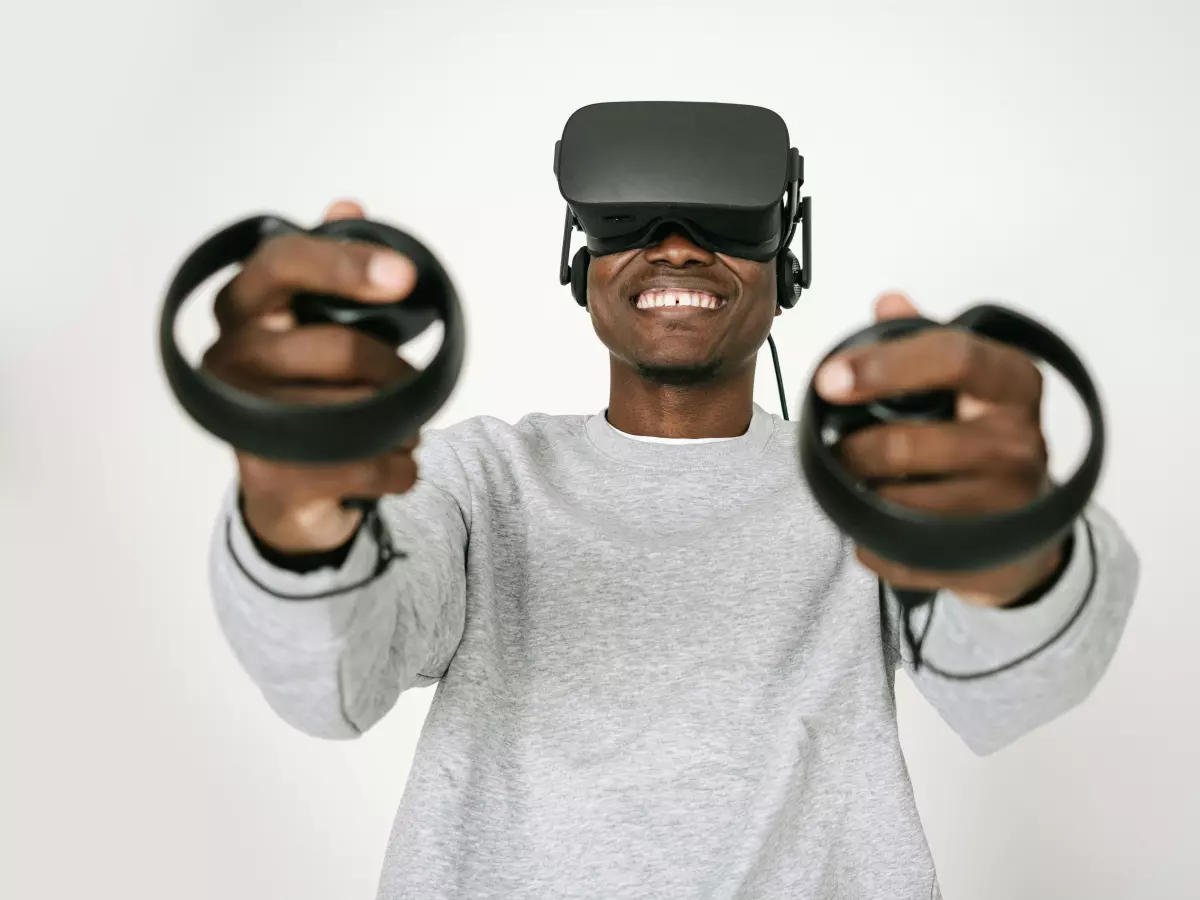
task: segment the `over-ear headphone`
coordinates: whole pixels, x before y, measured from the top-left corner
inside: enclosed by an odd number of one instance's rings
[[[777,255],[776,260],[777,294],[777,304],[784,309],[791,309],[799,300],[802,292],[801,277],[802,266],[799,260],[789,247]]]
[[[586,246],[580,248],[573,257],[570,269],[570,284],[572,296],[580,306],[586,308],[587,304],[587,285],[588,269],[591,256]]]
[[[802,293],[802,289],[800,281],[801,265],[798,259],[790,249],[786,249],[776,256],[777,304],[784,309],[790,309],[796,305]],[[575,254],[570,265],[570,285],[572,295],[579,306],[587,308],[587,283],[588,269],[591,257],[587,247],[582,247]]]

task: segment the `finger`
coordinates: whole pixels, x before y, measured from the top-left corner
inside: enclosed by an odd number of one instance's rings
[[[864,548],[856,547],[856,556],[863,565],[878,574],[891,588],[933,591],[944,590],[953,591],[965,600],[978,602],[987,598],[1020,596],[1032,581],[1036,583],[1039,577],[1047,577],[1057,558],[1038,551],[1028,557],[997,567],[969,572],[938,572],[916,569],[883,558]]]
[[[357,384],[288,383],[265,379],[235,368],[225,368],[217,376],[225,384],[264,399],[287,404],[320,406],[346,405],[374,397],[380,392],[380,387]]]
[[[1000,407],[994,404],[966,394],[959,394],[956,403],[956,418],[961,421],[968,421],[980,418],[1006,407]]]
[[[347,219],[358,219],[365,218],[365,210],[362,205],[354,201],[346,199],[339,199],[330,204],[323,216],[323,222],[329,222]]]
[[[241,372],[233,377],[239,380],[227,382],[233,386],[275,402],[302,405],[344,405],[371,398],[378,394],[379,388],[360,385],[303,385],[269,382],[244,376]]]
[[[861,403],[894,396],[942,389],[962,392],[988,402],[1025,406],[1038,405],[1041,397],[1041,374],[1031,358],[1015,348],[954,328],[936,328],[908,337],[894,339],[870,346],[848,350],[825,363],[817,374],[816,385],[818,391],[827,401],[841,403]]]
[[[285,308],[291,295],[300,292],[332,294],[364,302],[395,302],[408,296],[416,284],[416,268],[410,260],[394,251],[363,242],[335,240],[302,234],[287,234],[266,241],[216,300],[216,316],[223,329],[235,327],[268,312]]]
[[[323,221],[327,223],[339,220],[365,218],[365,209],[353,200],[336,200],[328,206],[323,215]],[[290,310],[280,309],[262,315],[258,320],[263,326],[273,330],[286,330],[296,327],[295,319]],[[218,322],[224,327],[229,327],[233,323],[228,322],[230,285],[218,297],[217,312]]]
[[[361,385],[383,388],[416,371],[389,346],[357,330],[338,325],[315,325],[287,332],[271,332],[250,326],[238,330],[218,341],[205,355],[202,366],[215,376],[233,383],[260,383],[282,385],[296,383],[326,382],[342,386]]]
[[[900,318],[907,318],[921,315],[915,305],[903,292],[888,292],[879,296],[875,302],[875,315],[877,321],[882,321]]]
[[[243,384],[234,385],[255,394],[277,402],[302,405],[344,405],[376,397],[382,388],[362,385],[310,385],[280,384],[257,381],[248,381]]]
[[[839,455],[849,470],[863,479],[896,478],[911,475],[987,473],[1027,473],[1034,476],[1045,468],[1046,446],[1040,430],[1031,424],[1015,421],[998,412],[994,417],[966,422],[936,423],[893,423],[865,428],[850,435],[838,444]]]
[[[949,479],[935,482],[879,485],[875,490],[882,499],[908,509],[954,516],[974,516],[1007,512],[1023,507],[1038,497],[1041,483],[1037,477],[997,476],[982,476]]]
[[[925,590],[929,591],[950,590],[962,595],[978,593],[983,594],[1007,593],[1010,585],[1018,585],[1025,574],[1017,567],[1006,566],[972,572],[943,573],[912,568],[886,559],[864,548],[857,547],[855,554],[860,563],[877,574],[893,589]]]
[[[344,464],[309,466],[276,462],[244,454],[238,456],[240,477],[247,489],[260,495],[275,497],[281,509],[302,506],[323,498],[368,497],[372,498],[406,492],[416,483],[417,465],[410,450],[398,450],[368,460]]]

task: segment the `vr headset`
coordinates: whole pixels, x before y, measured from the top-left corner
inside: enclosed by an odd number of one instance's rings
[[[798,196],[803,180],[803,159],[790,142],[786,123],[773,111],[749,105],[693,102],[611,102],[585,106],[571,115],[555,148],[554,171],[567,208],[559,281],[574,286],[569,258],[572,232],[576,227],[586,235],[586,246],[577,253],[574,261],[586,264],[585,255],[605,255],[649,246],[677,229],[708,251],[761,262],[777,259],[786,264],[798,293],[811,282],[811,198]],[[798,225],[802,231],[802,261],[797,261],[788,248]]]

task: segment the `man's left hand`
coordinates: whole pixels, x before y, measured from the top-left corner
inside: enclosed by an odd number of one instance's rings
[[[857,476],[880,483],[876,489],[882,497],[913,509],[954,514],[989,514],[1022,507],[1048,489],[1047,449],[1041,426],[1042,374],[1031,357],[1012,347],[958,329],[934,328],[913,336],[846,351],[827,362],[817,374],[816,389],[830,403],[858,403],[905,394],[941,389],[959,393],[955,422],[885,424],[869,427],[847,437],[840,446],[843,463]],[[858,547],[857,558],[895,588],[949,589],[968,602],[989,606],[1007,606],[1039,586],[1055,572],[1061,560],[1062,544],[1054,544],[1001,567],[985,571],[945,573],[913,570]],[[888,293],[876,301],[877,320],[920,315],[913,304],[902,294]],[[914,475],[942,475],[936,482],[898,483],[894,480]]]

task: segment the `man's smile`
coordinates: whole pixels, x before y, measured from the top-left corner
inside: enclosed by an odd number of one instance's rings
[[[725,299],[708,291],[676,289],[653,289],[640,292],[630,299],[636,310],[653,313],[665,313],[673,315],[716,312],[725,308],[728,303]]]

